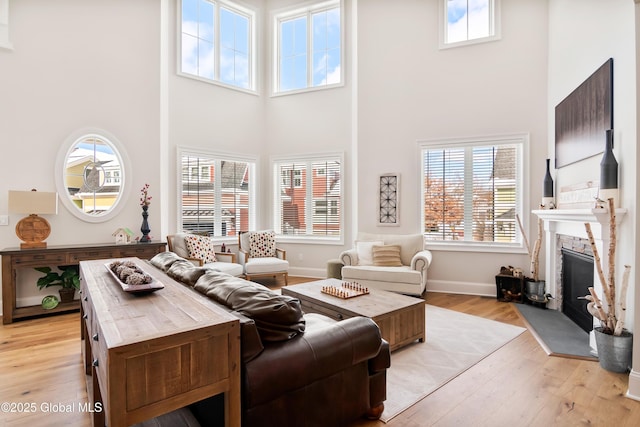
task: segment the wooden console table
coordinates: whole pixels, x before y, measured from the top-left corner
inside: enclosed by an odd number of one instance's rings
[[[16,307],[16,272],[19,268],[51,266],[78,265],[80,261],[86,260],[105,259],[124,257],[136,257],[149,259],[158,253],[165,251],[166,243],[162,242],[151,242],[149,243],[121,245],[110,244],[95,244],[55,246],[39,249],[30,249],[8,248],[0,251],[2,258],[2,311],[3,324],[9,324],[16,320],[23,318],[47,315],[78,310],[80,306],[79,302],[61,303],[55,309],[45,310],[40,305],[25,307]]]
[[[194,290],[175,281],[161,271],[136,258],[129,258],[165,287],[152,293],[134,294],[124,292],[116,278],[111,275],[106,266],[111,260],[80,261],[81,289],[81,345],[87,382],[88,407],[105,409],[92,414],[93,426],[123,427],[138,423],[183,407],[211,396],[225,393],[225,425],[240,426],[240,327],[238,318]]]

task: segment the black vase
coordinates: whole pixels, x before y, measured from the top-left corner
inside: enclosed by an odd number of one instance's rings
[[[606,144],[604,153],[600,164],[601,168],[600,177],[600,189],[618,189],[618,163],[612,150],[613,142],[613,129],[606,130]]]
[[[543,197],[550,197],[550,198],[554,197],[553,182],[550,171],[550,159],[546,159],[546,172],[543,183]]]
[[[140,238],[140,243],[146,243],[151,241],[151,240],[148,235],[150,231],[149,225],[147,220],[148,216],[148,206],[143,204],[142,208],[143,210],[142,215],[143,219],[141,227],[141,231],[143,235],[141,239]]]

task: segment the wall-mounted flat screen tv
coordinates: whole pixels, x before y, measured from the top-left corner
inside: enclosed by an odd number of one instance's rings
[[[613,60],[611,57],[587,79],[555,107],[555,167],[559,168],[593,156],[603,152],[605,147],[606,130],[613,129]]]

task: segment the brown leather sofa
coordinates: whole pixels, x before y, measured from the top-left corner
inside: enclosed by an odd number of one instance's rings
[[[370,319],[363,317],[350,318],[339,322],[318,314],[304,314],[297,299],[281,295],[259,284],[194,265],[169,251],[152,258],[151,263],[179,281],[214,300],[239,318],[241,326],[242,425],[247,427],[260,426],[296,427],[307,426],[341,426],[361,417],[376,419],[381,415],[386,397],[386,370],[390,365],[389,345],[381,338],[378,326]],[[223,425],[222,403],[220,395],[190,406],[191,411],[202,426]]]

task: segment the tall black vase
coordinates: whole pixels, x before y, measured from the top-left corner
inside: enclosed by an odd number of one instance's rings
[[[143,219],[141,227],[141,231],[143,235],[141,239],[140,238],[140,243],[146,243],[151,241],[151,240],[148,235],[151,230],[150,231],[149,225],[147,220],[148,216],[148,206],[143,204],[142,208],[143,210],[142,215]]]
[[[554,197],[553,182],[553,180],[550,171],[550,159],[546,159],[546,172],[543,183],[543,197],[550,197],[550,198]]]
[[[604,153],[600,164],[601,168],[600,179],[600,189],[618,189],[618,163],[612,150],[613,142],[613,130],[610,129],[606,131],[606,144]]]

